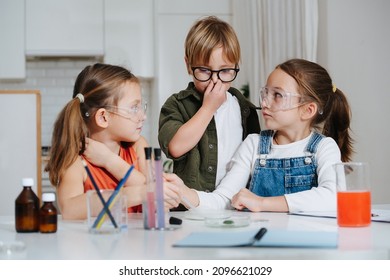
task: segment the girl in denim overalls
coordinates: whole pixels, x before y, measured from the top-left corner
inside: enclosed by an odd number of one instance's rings
[[[334,86],[326,70],[317,64],[301,59],[294,59],[277,66],[267,79],[267,84],[261,91],[262,114],[266,125],[270,130],[262,131],[259,137],[257,153],[258,157],[255,162],[249,189],[242,189],[232,199],[232,205],[238,209],[248,208],[253,211],[289,211],[312,210],[335,210],[336,190],[331,165],[337,162],[336,155],[332,158],[324,152],[317,155],[317,148],[326,141],[326,136],[333,138],[340,149],[341,156],[340,160],[346,161],[350,159],[352,151],[351,139],[349,135],[350,113],[348,104],[343,93]],[[277,158],[268,158],[272,148],[285,145],[292,145],[305,139],[307,143],[301,156]],[[321,189],[322,185],[319,181],[319,175],[327,185],[327,189]],[[322,134],[315,129],[323,124]],[[327,161],[322,159],[328,157]]]
[[[231,168],[213,193],[208,193],[192,190],[183,185],[179,189],[179,193],[186,201],[199,208],[216,209],[226,208],[247,209],[251,211],[277,211],[281,212],[336,210],[336,196],[335,175],[331,165],[338,162],[350,160],[352,152],[352,140],[349,134],[350,118],[350,109],[344,94],[334,86],[330,77],[326,70],[318,64],[302,59],[292,59],[278,65],[268,78],[266,86],[261,90],[261,103],[263,120],[268,129],[258,134],[248,135],[235,154],[231,162]]]

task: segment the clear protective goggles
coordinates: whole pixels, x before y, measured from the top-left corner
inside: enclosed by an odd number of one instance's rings
[[[141,117],[145,115],[147,108],[147,102],[144,101],[140,103],[132,106],[128,108],[115,106],[111,106],[109,105],[105,106],[110,112],[118,115],[124,118],[129,119],[136,122],[140,120],[140,116]]]
[[[260,105],[267,108],[271,111],[283,111],[293,109],[298,107],[303,104],[302,99],[300,94],[287,92],[279,88],[266,87],[262,87],[260,93]],[[298,97],[300,98],[293,98]]]

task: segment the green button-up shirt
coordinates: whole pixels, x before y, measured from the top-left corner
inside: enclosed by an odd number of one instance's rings
[[[160,112],[158,140],[161,148],[167,157],[173,159],[173,172],[177,174],[184,182],[188,186],[197,190],[204,191],[213,191],[215,187],[218,156],[218,146],[216,126],[214,118],[210,121],[205,132],[196,146],[180,158],[174,158],[169,154],[168,145],[171,140],[181,126],[191,119],[200,108],[202,104],[203,95],[196,91],[194,84],[191,81],[186,89],[172,95],[167,99]],[[254,105],[248,100],[236,89],[232,87],[227,91],[237,98],[240,107],[243,131],[242,139],[244,140],[247,135],[253,133],[260,133],[260,128],[259,119]]]

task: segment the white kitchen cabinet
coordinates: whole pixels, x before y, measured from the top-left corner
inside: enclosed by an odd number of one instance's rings
[[[0,47],[0,79],[24,79],[26,75],[26,69],[24,51],[24,0],[0,0],[0,36],[1,40]]]
[[[26,6],[26,47],[25,52],[27,56],[104,56],[104,0],[25,0]]]
[[[153,0],[105,0],[105,53],[104,62],[112,64],[121,65],[129,69],[137,76],[150,78],[154,76],[154,17],[153,19],[154,11]]]

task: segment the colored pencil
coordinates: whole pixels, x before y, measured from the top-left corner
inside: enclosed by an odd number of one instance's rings
[[[88,167],[86,162],[82,159],[82,162],[88,175],[97,194],[103,206],[104,211],[107,213],[111,221],[115,228],[117,228],[118,227],[116,222],[102,195],[100,190],[91,172]]]
[[[109,198],[107,202],[107,205],[110,210],[112,206],[113,206],[118,195],[120,191],[124,185],[134,168],[134,167],[132,164],[130,167],[123,178],[120,180],[114,191]],[[103,208],[102,210],[99,214],[93,225],[93,227],[99,229],[103,223],[106,212]]]

